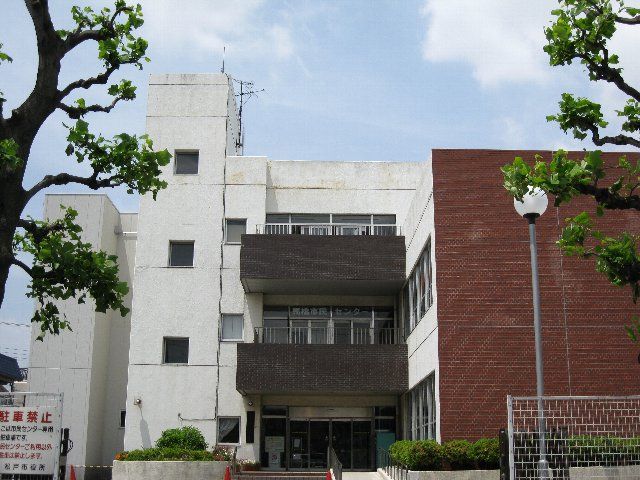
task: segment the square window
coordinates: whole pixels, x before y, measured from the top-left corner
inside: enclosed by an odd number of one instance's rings
[[[243,332],[244,320],[243,315],[235,314],[224,314],[222,317],[222,340],[229,341],[243,341]]]
[[[246,233],[246,219],[226,219],[226,243],[235,244],[241,244],[241,235]]]
[[[169,266],[174,267],[193,267],[194,250],[194,241],[171,241],[170,243]]]
[[[125,428],[126,420],[126,410],[121,410],[120,413],[120,423],[119,427],[121,428]]]
[[[164,357],[163,359],[165,364],[188,364],[189,344],[189,338],[170,338],[164,337]]]
[[[240,444],[240,417],[218,417],[217,423],[218,431],[217,439],[219,444]]]
[[[181,175],[193,175],[198,174],[198,168],[199,156],[198,152],[175,152],[175,164],[174,173]]]

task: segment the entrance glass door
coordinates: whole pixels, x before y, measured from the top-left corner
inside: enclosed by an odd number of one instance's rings
[[[309,468],[314,469],[327,469],[327,453],[329,442],[329,428],[330,422],[327,420],[322,421],[310,420],[310,442],[309,453],[310,463]]]
[[[342,464],[343,469],[351,469],[351,421],[332,420],[332,446],[339,460]]]
[[[353,423],[352,446],[353,469],[367,469],[370,467],[371,449],[371,421],[358,421],[354,420]]]
[[[309,424],[308,420],[290,420],[290,458],[289,469],[305,469],[309,468]]]

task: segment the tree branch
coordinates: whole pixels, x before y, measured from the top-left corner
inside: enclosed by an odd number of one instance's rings
[[[616,16],[614,20],[618,23],[630,25],[636,25],[640,24],[640,16],[630,17],[626,17]]]
[[[103,112],[107,113],[111,111],[122,98],[120,97],[116,97],[109,106],[104,106],[96,104],[85,107],[80,107],[72,106],[65,104],[61,102],[58,104],[58,108],[66,112],[70,118],[75,119],[79,119],[83,115],[89,112]]]
[[[640,196],[636,195],[621,196],[616,193],[612,193],[607,187],[598,187],[594,184],[586,185],[578,184],[575,187],[578,192],[585,195],[593,196],[597,203],[602,204],[606,209],[617,210],[634,209],[640,211]]]
[[[15,265],[19,267],[32,277],[33,277],[33,272],[31,268],[26,265],[26,264],[19,260],[14,257],[11,261],[11,264]]]
[[[123,184],[123,180],[116,175],[101,179],[97,179],[99,172],[95,170],[91,177],[84,177],[73,175],[66,173],[62,173],[55,175],[48,175],[26,192],[27,199],[30,199],[41,190],[53,185],[65,185],[71,183],[82,184],[94,190],[102,188],[113,187]]]
[[[118,66],[110,65],[104,72],[93,77],[85,79],[80,79],[70,83],[62,90],[58,92],[58,101],[62,100],[70,93],[74,90],[80,88],[87,89],[94,85],[101,84],[106,84],[108,81],[110,76],[117,70]]]
[[[125,12],[131,12],[132,10],[130,6],[125,6],[116,9],[110,19],[108,23],[98,30],[91,29],[82,31],[80,26],[64,40],[63,50],[65,54],[70,51],[78,45],[88,40],[99,41],[104,40],[112,37],[116,35],[114,27],[117,16]]]
[[[640,140],[634,138],[627,135],[621,134],[614,136],[608,136],[600,137],[598,129],[594,125],[594,127],[590,129],[592,133],[592,140],[594,144],[598,146],[602,146],[606,144],[621,145],[631,145],[640,148]]]
[[[576,55],[586,62],[590,70],[595,73],[597,79],[604,80],[617,86],[619,90],[620,90],[636,100],[640,102],[640,91],[639,91],[627,84],[621,74],[616,70],[608,65],[603,63],[599,64],[595,63],[587,54]],[[604,55],[608,57],[608,52],[606,48],[602,48]]]

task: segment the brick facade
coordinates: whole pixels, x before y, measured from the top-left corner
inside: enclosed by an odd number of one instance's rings
[[[405,281],[405,240],[403,236],[277,235],[244,234],[242,238],[240,257],[240,276],[245,292],[258,292],[292,294],[304,293],[323,294],[342,294],[395,295]]]
[[[406,345],[310,345],[238,343],[237,360],[236,387],[239,391],[248,393],[295,394],[348,394],[367,393],[400,394],[408,389],[408,357]]]
[[[512,199],[502,186],[501,167],[519,155],[531,162],[536,152],[549,159],[551,152],[472,150],[434,150],[432,159],[434,183],[436,284],[438,309],[439,351],[440,424],[442,440],[495,436],[500,427],[506,426],[506,395],[535,395],[535,362],[530,261],[527,224],[515,214]],[[583,210],[594,211],[593,203],[582,199],[557,209],[551,204],[537,224],[542,313],[546,393],[552,395],[627,395],[640,393],[639,348],[627,338],[624,327],[635,312],[629,288],[618,289],[610,285],[604,276],[595,271],[593,261],[564,257],[555,244],[563,225],[563,219]],[[640,217],[636,211],[608,212],[599,222],[610,234],[625,228],[638,233]],[[614,163],[617,156],[609,153],[606,160]]]

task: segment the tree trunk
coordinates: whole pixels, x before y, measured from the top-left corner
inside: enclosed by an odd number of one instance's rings
[[[19,218],[24,206],[24,192],[19,182],[15,182],[15,175],[3,178],[0,175],[0,307],[2,306],[6,287],[6,283],[11,265],[14,257],[12,245],[13,237],[16,230]]]

